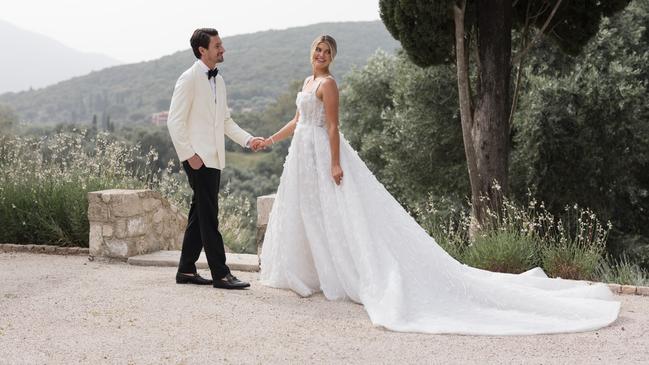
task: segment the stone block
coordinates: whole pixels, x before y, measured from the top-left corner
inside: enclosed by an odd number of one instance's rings
[[[89,246],[90,254],[96,256],[100,256],[101,251],[104,244],[103,236],[101,230],[102,230],[102,226],[98,224],[94,224],[90,223],[89,242]]]
[[[31,251],[35,253],[41,253],[45,252],[45,246],[43,245],[32,245],[32,247]]]
[[[27,246],[25,245],[14,245],[13,248],[14,252],[27,252],[28,250]]]
[[[160,199],[148,198],[143,200],[143,207],[146,212],[151,211],[161,206],[162,205]]]
[[[115,258],[128,258],[130,249],[129,244],[126,240],[114,239],[106,239],[105,242],[104,251],[102,256],[105,256]]]
[[[621,290],[621,294],[630,295],[634,295],[636,292],[636,286],[630,285],[622,285]]]
[[[144,211],[141,200],[137,194],[133,193],[127,193],[129,194],[118,195],[120,196],[115,195],[111,198],[110,211],[110,215],[117,217],[130,217],[139,215],[143,213]]]
[[[102,202],[106,204],[108,204],[110,202],[111,198],[111,194],[102,194],[101,197]]]
[[[267,226],[263,225],[264,226],[258,226],[257,229],[256,238],[257,250],[257,254],[260,255],[262,250],[263,242]]]
[[[115,189],[90,193],[94,196],[89,204],[89,211],[93,209],[93,216],[102,220],[90,220],[90,235],[91,245],[90,254],[99,257],[103,256],[123,259],[136,254],[148,253],[162,249],[180,249],[187,219],[178,208],[172,205],[158,193],[148,190],[124,190]]]
[[[153,215],[153,222],[157,224],[158,223],[162,222],[166,214],[165,210],[160,209],[156,211],[155,212]]]
[[[636,294],[639,295],[645,296],[649,296],[649,287],[645,286],[638,286],[637,289]]]
[[[617,284],[608,284],[610,290],[615,294],[620,294],[621,292],[621,285]]]
[[[268,195],[257,197],[257,226],[263,226],[268,224],[269,217],[275,198],[275,194]]]
[[[103,225],[102,226],[102,235],[105,237],[112,237],[113,235],[114,229],[112,225],[110,224],[105,224]]]
[[[103,222],[107,222],[109,219],[109,210],[108,206],[104,205],[103,203],[97,202],[90,202],[88,209],[88,217],[89,221]]]
[[[161,199],[162,197],[160,194],[154,191],[146,189],[141,189],[137,190],[133,190],[133,192],[137,194],[139,198],[143,199],[150,198]]]
[[[5,252],[18,252],[16,246],[18,246],[19,245],[11,244],[3,244],[2,246],[1,244],[1,249],[0,251]]]
[[[90,192],[89,194],[88,192],[87,198],[90,204],[91,203],[101,203],[102,199],[101,198],[101,193],[99,192]]]
[[[162,222],[158,222],[153,225],[155,233],[161,236],[163,236],[163,226]]]
[[[114,223],[114,236],[118,238],[123,238],[127,236],[127,230],[126,221],[122,219],[118,220]]]
[[[147,227],[145,223],[145,220],[142,216],[138,217],[132,218],[127,221],[127,237],[136,237],[144,235],[147,231]]]

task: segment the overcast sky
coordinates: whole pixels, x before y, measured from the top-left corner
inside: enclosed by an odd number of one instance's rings
[[[46,35],[80,51],[102,53],[127,63],[154,59],[189,47],[189,37],[194,29],[200,27],[215,27],[223,37],[272,29],[281,29],[324,22],[379,20],[378,0],[329,0],[325,1],[301,0],[184,0],[11,0],[3,3],[0,18],[21,28]]]

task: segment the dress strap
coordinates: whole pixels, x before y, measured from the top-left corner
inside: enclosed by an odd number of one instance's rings
[[[304,89],[309,81],[314,77],[312,76],[307,76],[309,77],[305,78],[301,91],[304,91]]]
[[[334,79],[332,75],[329,75],[325,77],[318,80],[317,83],[313,89],[313,93],[317,92],[318,89],[320,85],[324,79],[330,78]]]

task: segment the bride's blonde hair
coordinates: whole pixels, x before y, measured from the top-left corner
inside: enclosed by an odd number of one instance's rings
[[[328,45],[330,49],[332,63],[335,58],[337,51],[337,46],[336,42],[334,38],[328,35],[319,36],[312,42],[310,54],[310,62],[313,62],[314,53],[319,43],[324,43]]]

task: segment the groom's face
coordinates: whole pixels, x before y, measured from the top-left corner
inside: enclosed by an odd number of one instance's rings
[[[205,60],[207,64],[214,64],[223,62],[224,58],[223,55],[225,51],[222,41],[218,35],[216,36],[211,36],[209,45],[207,50],[202,53]]]

